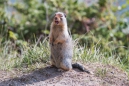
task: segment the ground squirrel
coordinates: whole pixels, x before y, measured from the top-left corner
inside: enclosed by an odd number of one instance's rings
[[[49,42],[51,54],[50,57],[52,66],[54,66],[60,69],[66,70],[70,70],[73,68],[71,67],[78,68],[81,70],[89,73],[89,71],[85,70],[84,67],[77,63],[76,64],[72,64],[73,50],[73,43],[72,38],[69,34],[68,32],[68,28],[67,23],[66,16],[65,14],[61,12],[56,12],[58,13],[55,13],[53,20],[50,27]]]

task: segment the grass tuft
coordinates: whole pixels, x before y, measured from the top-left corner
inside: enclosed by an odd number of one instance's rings
[[[40,68],[44,66],[49,60],[50,51],[48,42],[45,38],[43,41],[38,43],[32,44],[30,45],[28,42],[26,45],[22,44],[20,46],[16,47],[15,43],[10,42],[12,41],[7,41],[7,42],[0,46],[0,69],[2,70],[6,70],[14,68],[27,68],[28,70],[32,70],[36,68]],[[74,52],[73,61],[76,62],[91,63],[98,62],[103,64],[107,64],[111,65],[116,66],[126,71],[127,72],[129,72],[128,61],[129,63],[128,54],[126,51],[127,54],[124,55],[127,56],[123,59],[120,58],[124,58],[118,53],[120,52],[117,52],[116,48],[112,47],[111,42],[105,42],[105,46],[102,46],[103,39],[100,38],[98,41],[94,42],[91,42],[94,40],[87,41],[86,40],[84,44],[79,44],[82,38],[81,37],[77,39],[79,40],[75,42]],[[102,75],[104,75],[102,70],[99,71],[98,69],[98,74],[99,74],[102,72]],[[93,38],[96,40],[94,36]],[[123,63],[126,62],[127,64]],[[91,37],[90,35],[89,37]],[[87,38],[85,39],[87,40]],[[118,46],[117,47],[118,49]]]

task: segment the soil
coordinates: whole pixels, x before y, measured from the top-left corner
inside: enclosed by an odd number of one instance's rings
[[[0,71],[0,86],[129,86],[129,82],[127,74],[121,70],[116,67],[108,65],[104,65],[97,63],[89,63],[91,64],[86,64],[84,65],[86,69],[87,69],[92,73],[90,74],[89,74],[85,72],[81,72],[80,70],[76,69],[74,69],[70,71],[59,72],[57,68],[52,68],[48,67],[39,69],[36,69],[36,70],[29,73],[22,73],[18,71]]]

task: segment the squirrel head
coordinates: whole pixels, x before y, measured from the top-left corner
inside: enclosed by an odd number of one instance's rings
[[[62,26],[67,25],[66,15],[62,12],[58,12],[56,13],[55,14],[53,20],[53,24],[57,26]]]

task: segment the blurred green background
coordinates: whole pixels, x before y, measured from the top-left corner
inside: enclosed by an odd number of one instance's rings
[[[15,48],[13,49],[17,51],[17,52],[21,52],[19,47],[22,45],[32,44],[36,41],[43,41],[44,38],[48,36],[50,30],[49,29],[52,18],[54,13],[58,11],[62,11],[62,12],[66,13],[67,17],[68,26],[71,32],[72,36],[74,40],[78,40],[80,45],[84,46],[84,45],[88,47],[86,48],[90,48],[94,45],[99,45],[102,52],[112,52],[116,53],[116,58],[120,57],[122,63],[126,65],[125,69],[129,67],[129,0],[0,0],[0,42],[1,46],[0,51],[2,51],[2,46],[4,46],[6,41],[7,42],[9,41]]]
[[[61,1],[56,0],[1,0],[0,3],[0,11],[1,9],[0,16],[0,24],[1,40],[5,40],[7,38],[13,40],[20,40],[27,41],[35,37],[37,38],[42,35],[44,37],[48,35],[49,33],[49,28],[52,18],[52,16],[55,12],[60,11],[65,12],[67,15],[67,19],[69,28],[72,32],[73,35],[76,34],[80,35],[89,33],[89,31],[93,31],[95,32],[95,36],[102,36],[111,40],[113,40],[122,41],[123,45],[128,47],[128,36],[129,32],[128,25],[128,20],[127,18],[129,14],[127,9],[126,11],[122,12],[126,8],[128,8],[129,1],[123,0],[117,0],[115,1],[107,0],[59,0]]]

